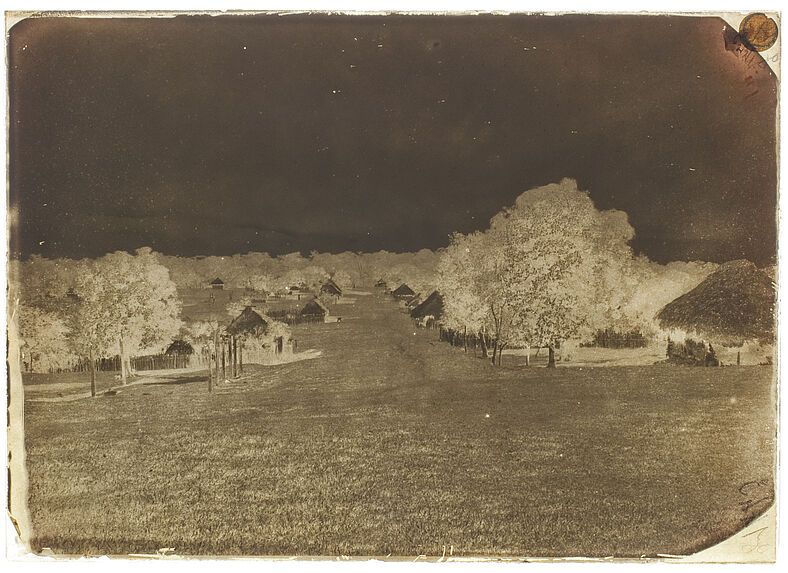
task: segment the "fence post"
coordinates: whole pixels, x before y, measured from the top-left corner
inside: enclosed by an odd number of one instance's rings
[[[226,380],[226,369],[225,352],[225,348],[223,342],[221,345],[221,354],[222,376],[222,380]]]
[[[234,334],[232,337],[232,354],[233,366],[232,370],[233,372],[233,378],[237,378],[238,374],[237,359],[237,340]]]

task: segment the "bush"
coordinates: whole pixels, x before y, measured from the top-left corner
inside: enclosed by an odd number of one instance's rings
[[[711,344],[707,344],[701,341],[696,341],[688,338],[683,342],[676,342],[669,339],[667,346],[667,358],[668,362],[679,364],[695,366],[719,366],[719,361]]]

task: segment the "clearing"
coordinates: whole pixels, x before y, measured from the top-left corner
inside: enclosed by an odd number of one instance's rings
[[[729,536],[768,508],[774,500],[775,408],[771,367],[690,368],[659,365],[603,368],[531,368],[494,366],[437,340],[437,331],[417,329],[393,300],[376,293],[342,307],[343,322],[294,326],[299,349],[319,349],[319,358],[266,367],[246,366],[244,376],[208,394],[206,376],[190,374],[156,383],[131,386],[116,395],[68,402],[26,402],[26,436],[34,549],[48,547],[58,553],[152,553],[169,546],[178,554],[439,555],[452,549],[454,555],[571,556],[631,556],[692,553]]]

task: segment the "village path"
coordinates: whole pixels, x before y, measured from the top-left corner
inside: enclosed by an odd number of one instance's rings
[[[341,322],[296,325],[292,331],[299,353],[321,353],[316,359],[299,361],[273,366],[245,366],[245,373],[241,378],[220,386],[218,392],[225,393],[275,386],[285,386],[293,392],[289,399],[296,409],[301,401],[306,409],[315,401],[321,401],[328,410],[347,411],[347,402],[363,402],[374,408],[384,408],[395,403],[407,410],[420,411],[441,401],[446,385],[429,383],[438,380],[460,380],[469,376],[497,377],[496,369],[487,361],[472,357],[473,353],[439,342],[437,330],[417,327],[400,303],[387,294],[376,292],[369,295],[345,297],[344,304],[335,304],[330,309],[333,317],[342,316]]]

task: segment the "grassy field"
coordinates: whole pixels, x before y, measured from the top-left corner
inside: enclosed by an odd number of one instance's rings
[[[90,394],[90,372],[65,372],[63,373],[24,373],[23,378],[25,395],[26,399],[45,399],[68,398],[78,395]],[[120,383],[116,378],[116,372],[106,371],[97,371],[96,376],[96,393],[101,393]]]
[[[660,366],[604,368],[498,368],[437,341],[437,331],[418,330],[394,303],[376,294],[344,306],[342,323],[295,326],[299,350],[321,349],[320,358],[270,367],[249,367],[245,377],[210,393],[199,375],[155,385],[132,386],[117,395],[62,403],[27,403],[26,432],[34,547],[66,553],[148,553],[167,546],[181,554],[438,555],[452,547],[454,555],[565,556],[569,555],[634,557],[695,552],[731,535],[773,502],[774,410],[771,367],[703,368]]]

